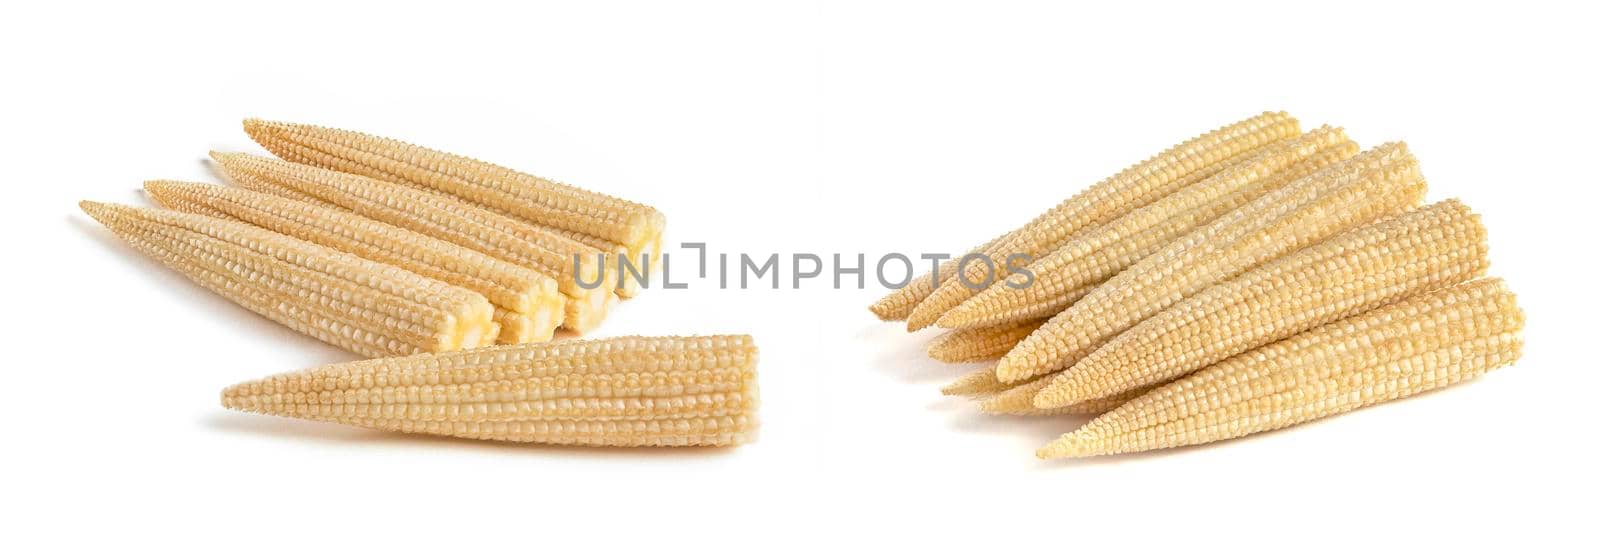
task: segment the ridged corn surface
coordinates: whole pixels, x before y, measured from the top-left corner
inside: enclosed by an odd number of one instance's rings
[[[1348,140],[1341,129],[1324,126],[1290,141],[1275,144],[1254,157],[1069,240],[1047,256],[1029,264],[1032,280],[1019,273],[982,291],[939,318],[938,325],[949,328],[989,325],[1057,315],[1099,284],[1176,239],[1277,188],[1356,155],[1359,150],[1356,144]]]
[[[1418,205],[1426,188],[1416,160],[1400,142],[1382,145],[1272,191],[1177,240],[1115,275],[1052,319],[1001,359],[997,371],[1001,380],[1011,382],[1049,373],[1070,366],[1121,332],[1189,296],[1275,258],[1316,243],[1330,236]]]
[[[366,357],[393,357],[423,352],[469,348],[490,342],[492,306],[482,295],[397,268],[235,221],[194,214],[83,201],[83,210],[138,250],[181,273],[198,284],[250,310],[304,334]]]
[[[1514,296],[1500,279],[1484,279],[1421,295],[1347,319],[1331,323],[1230,358],[1132,400],[1039,449],[1040,458],[1078,457],[1123,453],[1201,444],[1274,430],[1445,387],[1513,363],[1521,357],[1524,316]]]
[[[996,326],[965,328],[947,331],[932,339],[927,346],[928,355],[934,360],[950,363],[962,363],[997,360],[1043,323],[1043,319]]]
[[[626,337],[507,346],[338,364],[270,377],[229,387],[221,394],[224,407],[256,413],[331,422],[378,429],[477,439],[587,446],[727,446],[745,443],[755,438],[759,402],[756,346],[748,335],[682,337]]]
[[[567,297],[563,326],[583,332],[603,321],[615,299],[609,296],[615,288],[615,268],[604,267],[610,255],[544,228],[482,208],[450,195],[413,186],[266,157],[240,153],[212,152],[211,156],[234,183],[246,189],[346,210],[361,216],[461,246],[519,266],[530,268],[556,281],[562,294]],[[599,285],[592,289],[582,286],[599,280]]]
[[[408,183],[434,189],[544,225],[574,231],[620,243],[634,251],[646,250],[659,241],[665,226],[665,217],[654,208],[491,164],[374,135],[317,126],[247,119],[243,128],[257,143],[285,160],[402,183]]]
[[[1033,405],[1032,399],[1049,380],[1040,379],[1019,384],[981,400],[979,407],[983,413],[999,415],[1032,416],[1081,415],[1096,415],[1109,411],[1134,398],[1148,392],[1149,388],[1138,389],[1106,397],[1082,401],[1074,404],[1051,408],[1038,408]]]
[[[939,268],[932,272],[922,274],[912,279],[903,287],[896,289],[868,307],[881,321],[902,321],[907,319],[915,306],[933,292],[937,285],[951,279],[957,271],[957,263],[953,261],[944,261],[939,264]],[[988,254],[1000,243],[1010,237],[1011,233],[1006,233],[972,249],[962,255]],[[934,279],[936,275],[938,279],[937,284]]]
[[[1030,221],[993,247],[990,255],[997,264],[1014,254],[1024,254],[1033,258],[1043,257],[1073,235],[1137,209],[1220,170],[1218,164],[1271,144],[1301,134],[1298,122],[1284,112],[1268,112],[1209,132],[1175,146],[1093,185]],[[907,321],[908,329],[914,331],[933,324],[940,316],[972,295],[975,290],[951,277],[914,308]],[[988,275],[985,264],[974,260],[963,274],[970,281],[982,282]]]
[[[1420,293],[1451,286],[1481,276],[1488,268],[1486,233],[1479,217],[1458,201],[1447,200],[1338,235],[1321,243],[1283,257],[1207,289],[1134,326],[1060,374],[1034,400],[1042,408],[1076,403],[1170,380],[1226,358],[1322,324],[1348,317]]]
[[[145,183],[145,190],[160,203],[179,211],[228,217],[292,237],[402,268],[433,279],[479,292],[495,305],[536,320],[539,327],[553,330],[563,321],[565,302],[554,280],[534,270],[515,265],[472,250],[339,209],[299,202],[252,190],[208,184],[170,181],[153,181]],[[509,325],[501,323],[502,331]]]

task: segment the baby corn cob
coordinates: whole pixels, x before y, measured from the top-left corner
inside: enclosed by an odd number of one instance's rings
[[[1226,169],[1097,228],[1079,234],[1047,256],[1031,263],[1028,268],[1034,279],[1030,284],[1024,274],[1016,274],[1006,283],[996,283],[952,309],[938,320],[938,326],[949,328],[992,325],[1058,314],[1094,287],[1173,240],[1277,188],[1355,155],[1359,151],[1355,143],[1348,141],[1341,129],[1324,126],[1293,140],[1271,146],[1252,159]]]
[[[729,446],[752,441],[757,428],[757,351],[750,336],[733,335],[689,337],[627,337],[498,347],[333,365],[274,376],[229,387],[222,393],[223,406],[237,410],[380,429],[478,439],[588,446]]]
[[[1122,331],[1201,290],[1275,258],[1316,243],[1335,234],[1417,205],[1426,189],[1416,161],[1401,142],[1378,147],[1279,188],[1171,243],[1112,277],[1046,323],[1000,360],[996,373],[1003,382],[1015,382],[1068,367]]]
[[[974,371],[941,388],[941,393],[945,395],[977,397],[983,397],[1004,391],[1016,385],[1000,382],[996,375],[992,364],[982,369]]]
[[[244,188],[340,209],[465,247],[520,266],[531,268],[555,280],[566,299],[562,327],[579,332],[589,331],[601,322],[617,299],[614,292],[616,271],[605,267],[606,253],[529,223],[489,211],[444,193],[271,158],[239,153],[210,153],[229,179]],[[515,339],[538,338],[533,329],[520,329],[533,337],[526,337],[507,327],[501,333]]]
[[[958,267],[958,261],[946,261],[939,264],[939,268],[933,272],[923,274],[914,278],[904,286],[895,290],[870,306],[869,310],[884,321],[900,321],[908,318],[913,308],[934,291],[937,285],[951,280]],[[989,255],[997,245],[1010,237],[1013,233],[1006,233],[962,255]],[[938,281],[933,280],[937,276]]]
[[[182,211],[235,219],[286,235],[402,268],[433,279],[479,292],[497,306],[534,320],[531,341],[549,340],[562,319],[564,303],[555,280],[535,271],[508,263],[471,250],[342,210],[298,202],[246,189],[198,183],[152,181],[145,184],[146,192],[163,205]],[[521,326],[500,322],[502,335]]]
[[[654,208],[472,159],[372,135],[323,127],[248,119],[244,121],[244,131],[266,149],[284,159],[397,183],[407,183],[442,191],[464,199],[542,225],[568,230],[623,245],[632,257],[649,257],[652,269],[659,260],[660,241],[666,219]]]
[[[80,208],[135,248],[179,272],[196,283],[244,307],[299,332],[366,357],[402,356],[420,352],[472,348],[490,340],[492,306],[482,295],[409,272],[242,223],[200,215],[84,201]]]
[[[966,328],[948,331],[931,340],[927,347],[928,355],[935,360],[950,363],[960,363],[995,360],[1002,356],[1029,334],[1043,324],[1043,319],[989,327]]]
[[[1033,398],[1047,383],[1048,379],[1040,379],[1017,385],[981,400],[980,411],[988,414],[1026,416],[1040,416],[1098,414],[1111,410],[1132,399],[1146,392],[1151,388],[1138,389],[1102,398],[1094,399],[1054,408],[1038,408],[1033,405]]]
[[[632,298],[643,290],[642,280],[663,267],[660,253],[662,249],[662,235],[658,234],[651,240],[636,248],[630,248],[626,245],[602,238],[580,232],[535,224],[544,230],[601,251],[613,258],[621,257],[627,259],[626,268],[620,261],[614,260],[608,263],[606,275],[617,278],[604,287],[614,287],[614,293],[623,298]]]
[[[1458,201],[1448,200],[1347,232],[1276,260],[1207,289],[1134,326],[1060,374],[1034,398],[1034,405],[1043,408],[1072,404],[1171,380],[1226,358],[1328,322],[1364,312],[1421,292],[1452,286],[1482,274],[1488,267],[1486,235],[1479,218]]]
[[[1282,428],[1451,385],[1515,362],[1521,356],[1523,313],[1501,279],[1484,279],[1422,295],[1337,322],[1331,323],[1230,358],[1128,402],[1038,450],[1040,458],[1083,457],[1202,444]]]
[[[1014,254],[1024,254],[1033,258],[1043,257],[1073,235],[1137,209],[1220,170],[1216,165],[1275,142],[1300,135],[1298,122],[1284,112],[1263,114],[1213,131],[1185,142],[1103,180],[1060,204],[1018,229],[991,250],[990,257],[998,265]],[[908,329],[914,331],[932,324],[943,314],[976,292],[953,277],[942,282],[931,294],[914,308],[908,319]],[[992,274],[980,260],[969,263],[967,272],[957,274],[976,284]]]

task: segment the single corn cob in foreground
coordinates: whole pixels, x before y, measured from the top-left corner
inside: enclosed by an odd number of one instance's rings
[[[926,348],[931,359],[949,363],[961,363],[997,360],[1043,323],[1043,319],[989,327],[966,328],[948,331],[931,340]]]
[[[1036,258],[1043,257],[1074,235],[1137,209],[1220,170],[1223,163],[1268,145],[1300,135],[1298,121],[1284,113],[1267,113],[1217,129],[1180,144],[1099,182],[1032,220],[993,247],[988,255],[998,267],[1015,254]],[[914,331],[932,324],[943,314],[976,292],[956,278],[941,282],[926,299],[919,303],[908,318],[908,329]],[[993,274],[982,261],[971,261],[964,272],[957,273],[976,285]]]
[[[609,257],[599,250],[517,219],[498,214],[444,193],[272,158],[239,153],[210,153],[229,179],[243,188],[350,211],[362,216],[465,247],[513,264],[533,269],[555,280],[566,299],[562,327],[579,332],[590,331],[602,321],[615,301],[615,269],[603,266]]]
[[[212,291],[248,309],[299,332],[366,357],[387,357],[476,347],[492,340],[491,305],[482,295],[396,268],[239,222],[193,214],[84,201],[80,205],[83,210],[135,248]]]
[[[1038,450],[1040,458],[1083,457],[1195,445],[1283,428],[1448,386],[1513,363],[1521,357],[1524,315],[1502,280],[1484,279],[1421,295],[1364,314],[1318,327],[1290,338],[1232,357],[1132,400]]]
[[[1035,397],[1034,404],[1042,408],[1067,405],[1168,381],[1255,347],[1274,342],[1310,328],[1370,310],[1420,293],[1451,286],[1482,275],[1488,268],[1486,234],[1479,217],[1458,201],[1447,200],[1348,232],[1263,265],[1233,279],[1211,287],[1134,326],[1060,374]]]
[[[750,336],[734,335],[686,337],[626,337],[498,347],[332,365],[274,376],[229,387],[221,394],[224,407],[256,413],[338,423],[377,429],[477,439],[587,446],[730,446],[752,441],[757,429],[757,351]]]
[[[1001,359],[997,371],[1001,381],[1015,382],[1068,367],[1126,329],[1193,294],[1275,258],[1316,243],[1344,231],[1418,205],[1426,188],[1416,161],[1403,144],[1391,142],[1279,188],[1171,243],[1112,277],[1052,319]]]
[[[304,203],[246,189],[207,184],[169,181],[149,181],[144,189],[157,201],[176,210],[238,220],[289,236],[405,269],[430,278],[479,292],[497,306],[532,319],[535,323],[528,341],[548,341],[562,320],[565,303],[554,280],[540,273],[455,245],[342,210]],[[500,323],[502,336],[515,325]]]
[[[1253,158],[1233,166],[1069,240],[1051,254],[1028,265],[1031,278],[1019,273],[978,293],[942,316],[937,325],[948,328],[991,325],[1056,315],[1099,284],[1172,241],[1277,188],[1355,155],[1359,150],[1340,129],[1323,126],[1293,140],[1270,146]]]
[[[1139,389],[1103,398],[1094,399],[1054,408],[1038,408],[1033,405],[1033,398],[1047,383],[1048,379],[1040,379],[1020,384],[982,399],[979,406],[981,411],[988,414],[1026,416],[1041,416],[1099,414],[1110,410],[1150,390],[1150,388]]]
[[[285,160],[368,176],[396,183],[407,183],[441,191],[541,225],[568,230],[623,245],[632,257],[649,257],[652,264],[659,263],[660,242],[666,218],[654,208],[453,154],[362,133],[316,126],[246,119],[243,128],[257,143]]]

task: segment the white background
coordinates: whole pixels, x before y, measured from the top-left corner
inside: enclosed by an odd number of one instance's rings
[[[488,10],[454,2],[416,8],[263,2],[240,6],[211,2],[161,8],[134,3],[0,7],[0,137],[4,150],[8,346],[0,390],[5,411],[0,529],[151,524],[182,529],[473,528],[500,525],[522,530],[733,529],[791,526],[1094,531],[1116,528],[1593,527],[1596,356],[1594,274],[1596,102],[1594,14],[1583,8],[1534,5],[1409,7],[1351,2],[1286,5],[1073,7],[1055,3],[575,3]],[[1267,109],[1291,111],[1306,125],[1339,124],[1365,146],[1405,139],[1422,161],[1434,200],[1458,195],[1482,213],[1491,231],[1493,273],[1508,278],[1529,313],[1524,361],[1461,387],[1285,431],[1195,449],[1100,460],[1038,462],[1031,451],[1081,419],[987,419],[935,389],[968,369],[941,367],[921,355],[930,332],[908,335],[864,310],[885,289],[834,290],[812,279],[801,290],[655,290],[622,305],[598,335],[751,332],[762,346],[763,430],[758,444],[726,451],[631,451],[512,446],[401,436],[223,411],[217,391],[238,380],[352,358],[243,311],[129,250],[75,209],[80,198],[146,204],[136,190],[145,178],[214,179],[201,162],[208,149],[254,149],[238,126],[248,115],[358,129],[443,148],[650,203],[668,213],[672,241],[707,241],[713,253],[955,253],[1019,223],[1102,177],[1191,135]]]

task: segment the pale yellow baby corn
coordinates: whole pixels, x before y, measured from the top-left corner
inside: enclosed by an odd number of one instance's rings
[[[926,348],[929,356],[935,360],[950,363],[961,363],[997,360],[1033,331],[1043,324],[1043,319],[994,326],[966,328],[947,331],[931,340]]]
[[[982,399],[978,407],[983,413],[999,415],[1032,416],[1099,414],[1110,410],[1148,391],[1148,387],[1101,398],[1094,399],[1054,408],[1036,408],[1031,400],[1046,384],[1048,380],[1040,379],[1019,384]]]
[[[938,270],[915,277],[904,286],[895,290],[870,306],[869,309],[882,321],[902,321],[908,318],[914,307],[935,290],[936,284],[934,280],[936,276],[939,284],[950,281],[957,271],[958,262],[954,261],[940,262]],[[1012,234],[1006,233],[968,251],[965,255],[989,255],[997,245],[1009,238]]]
[[[1226,126],[1184,142],[1095,184],[1032,220],[993,247],[989,255],[998,265],[1014,254],[1025,254],[1035,259],[1046,255],[1075,234],[1113,219],[1152,202],[1219,170],[1215,165],[1272,143],[1299,135],[1299,124],[1284,112],[1263,114]],[[940,316],[972,295],[976,291],[954,278],[945,280],[914,308],[907,321],[909,329],[914,331],[933,324]],[[963,275],[970,281],[980,282],[990,275],[984,262],[972,261]]]
[[[212,157],[230,180],[241,187],[293,199],[341,208],[369,218],[462,246],[539,272],[557,281],[561,293],[567,297],[562,328],[582,333],[597,327],[616,300],[615,289],[616,267],[603,267],[609,256],[599,250],[518,219],[501,215],[441,192],[250,154],[211,152]],[[514,335],[508,338],[521,339],[526,337]],[[501,333],[512,334],[509,327]]]
[[[959,378],[955,381],[941,388],[941,393],[945,395],[978,397],[979,398],[1005,391],[1017,385],[1009,384],[1000,381],[996,375],[993,364],[989,364],[983,368],[969,373]]]
[[[997,372],[1001,381],[1014,382],[1066,368],[1126,329],[1189,296],[1265,262],[1313,244],[1341,232],[1418,205],[1426,188],[1415,159],[1401,143],[1392,143],[1378,147],[1275,190],[1173,242],[1114,276],[1046,323],[1000,360]]]
[[[84,201],[82,209],[135,248],[204,287],[244,307],[299,332],[366,357],[386,357],[476,347],[492,340],[491,305],[482,295],[396,268],[239,222],[195,214]]]
[[[621,244],[635,257],[649,257],[653,267],[659,260],[660,243],[666,218],[654,208],[453,154],[362,133],[308,125],[247,119],[243,129],[260,145],[285,160],[431,188],[542,225],[568,230]]]
[[[304,203],[252,190],[208,184],[168,181],[150,181],[145,184],[146,193],[162,204],[181,211],[235,219],[286,235],[408,270],[424,276],[479,292],[497,306],[532,319],[535,327],[526,341],[548,341],[562,320],[565,302],[555,280],[536,271],[509,263],[472,250],[339,209]],[[501,323],[501,336],[515,325]]]
[[[1355,155],[1359,150],[1340,129],[1324,126],[1290,141],[1274,144],[1253,158],[1226,169],[1092,230],[1080,233],[1047,256],[1028,265],[1032,280],[1020,273],[985,289],[941,316],[937,325],[948,328],[991,325],[1050,316],[1060,313],[1094,287],[1168,243],[1277,188]]]
[[[1451,385],[1513,363],[1521,357],[1523,316],[1513,295],[1499,279],[1486,279],[1416,296],[1398,303],[1320,327],[1227,359],[1130,401],[1038,450],[1040,458],[1078,457],[1133,452],[1207,443],[1282,428]]]
[[[1127,330],[1054,378],[1033,400],[1038,408],[1068,405],[1167,381],[1255,347],[1416,294],[1454,285],[1479,276],[1488,268],[1486,234],[1479,217],[1458,201],[1447,200],[1338,235],[1325,241],[1273,261],[1200,292]]]
[[[256,413],[331,422],[378,429],[477,439],[587,446],[731,446],[753,441],[758,423],[757,349],[748,335],[682,337],[627,337],[483,348],[473,350],[339,364],[284,374],[228,387],[221,396],[224,407]]]
[[[533,224],[546,231],[604,252],[611,258],[624,258],[626,263],[613,259],[606,263],[606,275],[617,278],[610,286],[614,286],[614,293],[624,298],[632,298],[641,292],[644,287],[642,281],[648,279],[649,274],[659,271],[664,264],[660,256],[663,236],[659,233],[651,240],[637,247],[632,248],[624,244],[580,232],[538,224]]]

